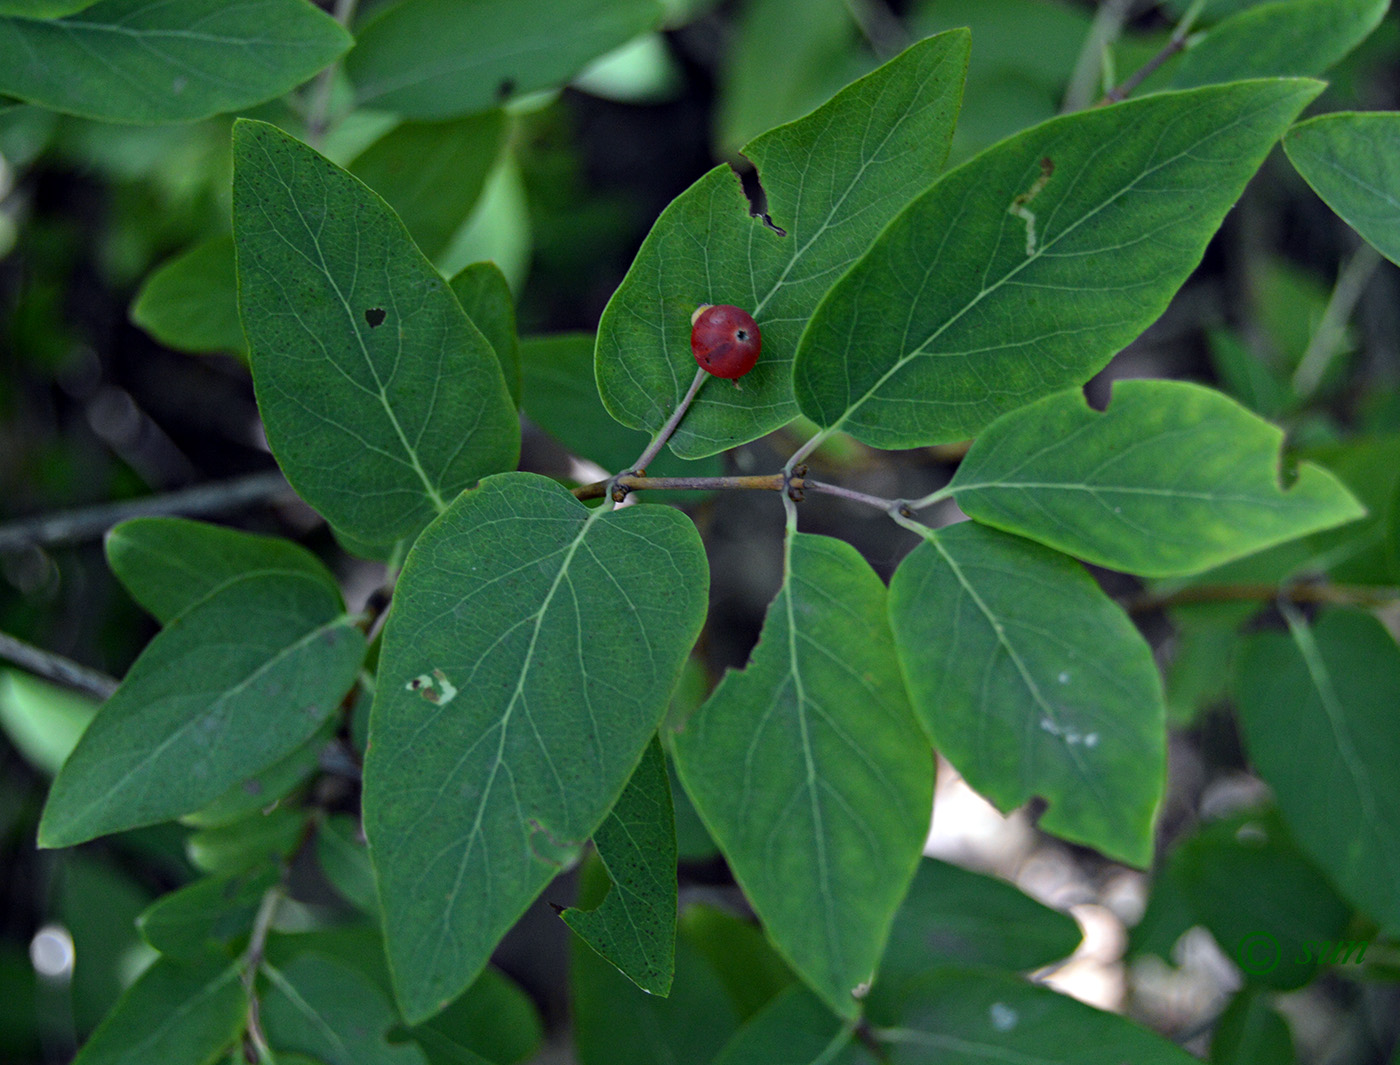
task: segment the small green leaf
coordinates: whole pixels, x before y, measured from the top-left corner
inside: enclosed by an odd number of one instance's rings
[[[653,738],[617,803],[594,834],[594,843],[613,885],[601,906],[592,910],[564,909],[559,916],[590,946],[645,991],[665,997],[669,992],[673,976],[677,902],[676,837],[667,766],[659,739]]]
[[[1258,633],[1245,644],[1236,666],[1236,700],[1248,752],[1255,769],[1274,791],[1281,813],[1297,841],[1354,905],[1367,912],[1389,932],[1400,930],[1400,841],[1392,827],[1400,821],[1400,736],[1394,726],[1395,708],[1400,705],[1400,648],[1385,627],[1371,615],[1335,609],[1324,613],[1313,628],[1296,622],[1292,640],[1280,633]]]
[[[101,0],[79,13],[53,22],[0,16],[0,92],[47,108],[104,121],[147,124],[192,121],[248,107],[282,95],[333,61],[351,45],[351,38],[336,21],[303,0]]]
[[[703,622],[708,578],[703,549],[690,519],[664,506],[586,509],[557,483],[533,474],[502,474],[463,495],[418,539],[405,564],[384,638],[365,772],[365,826],[377,875],[395,989],[407,1020],[420,1021],[440,1009],[475,977],[506,930],[604,818],[622,790],[664,713],[671,690]]]
[[[308,551],[284,539],[248,533],[183,518],[152,517],[132,519],[118,524],[108,533],[104,545],[109,566],[133,599],[164,624],[231,582],[249,576],[280,573],[302,575],[315,579],[339,595],[337,582],[323,563]]]
[[[131,308],[131,319],[162,344],[178,350],[197,353],[226,352],[246,358],[246,342],[238,315],[235,255],[232,237],[226,235],[209,239],[187,249],[163,264],[146,278]]]
[[[974,788],[1004,811],[1037,797],[1048,802],[1040,827],[1130,864],[1145,866],[1151,861],[1153,820],[1165,786],[1164,706],[1160,680],[1148,646],[1123,612],[1076,562],[1036,544],[969,523],[934,531],[901,563],[891,582],[890,611],[900,661],[913,705],[938,748]]]
[[[484,111],[519,95],[564,84],[592,60],[655,26],[663,13],[655,0],[558,0],[532,9],[523,23],[517,0],[479,0],[467,5],[454,0],[407,0],[391,7],[364,26],[346,63],[359,105],[393,111],[412,119],[435,120]]]
[[[771,220],[753,216],[736,174],[727,166],[716,167],[675,200],[659,218],[600,320],[596,357],[598,386],[609,412],[624,425],[656,433],[696,375],[690,344],[692,311],[701,303],[738,305],[751,313],[762,330],[762,355],[737,391],[723,381],[710,381],[694,402],[670,444],[677,454],[690,458],[707,456],[756,438],[790,421],[798,413],[792,394],[792,361],[804,324],[835,279],[862,254],[884,224],[927,184],[943,164],[957,114],[969,46],[966,31],[954,31],[919,43],[844,90],[806,118],[768,132],[743,147],[743,156],[756,166]]]
[[[504,144],[506,129],[505,114],[499,109],[492,109],[479,114],[443,122],[404,122],[376,141],[352,161],[347,170],[380,195],[398,215],[425,256],[438,263],[456,231],[469,216],[484,187],[486,179]]]
[[[226,948],[250,930],[265,894],[279,882],[278,870],[265,868],[229,876],[205,877],[162,897],[140,915],[136,924],[144,940],[162,954],[189,957]]]
[[[1378,112],[1370,113],[1337,113],[1320,116],[1294,126],[1283,139],[1284,149],[1296,169],[1328,205],[1373,246],[1393,262],[1400,264],[1400,112]]]
[[[488,340],[496,355],[513,401],[519,406],[521,398],[521,353],[517,335],[514,299],[505,276],[496,264],[488,261],[470,264],[452,277],[449,283],[463,310]]]
[[[843,1065],[870,1060],[852,1048],[853,1028],[839,1018],[814,994],[803,985],[794,985],[778,995],[742,1027],[713,1061],[712,1065],[773,1065],[777,1063],[826,1064]]]
[[[748,668],[730,673],[675,738],[676,765],[684,786],[778,950],[832,1009],[849,1018],[859,1011],[853,992],[872,978],[896,910],[916,870],[931,810],[933,771],[931,752],[909,708],[885,614],[886,588],[851,546],[830,538],[791,533],[788,542],[787,579],[771,606]]]
[[[246,1020],[247,998],[239,978],[241,969],[227,958],[215,955],[193,960],[159,959],[131,986],[73,1060],[73,1065],[149,1065],[158,1061],[207,1065],[235,1042]]]
[[[150,824],[192,812],[289,753],[317,730],[354,682],[365,655],[364,637],[343,612],[338,594],[310,576],[280,573],[252,576],[232,582],[170,623],[141,654],[117,692],[103,705],[54,782],[40,826],[40,846],[66,847],[120,829]]]
[[[1345,56],[1375,30],[1389,6],[1389,0],[1283,0],[1260,4],[1218,23],[1188,50],[1177,67],[1172,82],[1173,88],[1192,88],[1213,83],[1274,76],[1320,75]]]
[[[247,334],[258,401],[271,447],[293,487],[338,529],[372,545],[415,536],[459,491],[487,473],[514,467],[518,456],[519,424],[493,351],[383,199],[305,145],[266,123],[239,120],[234,126],[234,215],[242,321]]]
[[[1322,87],[1311,80],[1268,80],[1151,96],[1055,118],[1002,142],[946,175],[905,209],[823,300],[802,339],[794,369],[796,394],[803,412],[825,428],[841,428],[874,447],[898,448],[956,441],[976,434],[999,415],[1064,387],[1085,381],[1154,320],[1199,261],[1207,242],[1285,127]]]
[[[1093,563],[1144,576],[1163,577],[1195,573],[1290,539],[1359,518],[1365,511],[1330,473],[1308,463],[1301,466],[1295,483],[1285,491],[1278,482],[1283,433],[1219,392],[1183,382],[1128,380],[1115,382],[1111,404],[1103,414],[1090,409],[1078,388],[1060,392],[1003,416],[978,437],[949,487],[961,508],[977,521],[1030,538]]]
[[[279,806],[266,814],[254,813],[238,821],[192,833],[185,843],[191,864],[205,873],[216,875],[229,875],[288,860],[304,841],[310,812],[302,807]]]

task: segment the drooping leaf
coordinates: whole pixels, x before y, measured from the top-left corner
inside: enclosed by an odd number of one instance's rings
[[[813,992],[801,985],[794,985],[777,996],[739,1030],[711,1065],[852,1065],[871,1061],[853,1043],[853,1028],[836,1016]]]
[[[0,92],[54,110],[106,121],[147,124],[191,121],[247,107],[280,96],[333,61],[351,45],[351,38],[334,19],[301,0],[100,0],[80,12],[58,20],[0,17]]]
[[[385,915],[386,939],[398,997],[407,1020],[423,1020],[456,995],[482,969],[497,941],[582,842],[593,833],[617,798],[665,712],[670,692],[704,619],[707,567],[696,529],[680,512],[658,506],[587,510],[556,482],[531,474],[502,474],[463,495],[422,535],[407,559],[386,629],[365,770],[365,821]]]
[[[407,0],[391,7],[363,27],[345,66],[355,86],[357,104],[398,113],[414,120],[437,120],[483,111],[525,93],[562,85],[592,60],[655,26],[663,13],[655,0],[560,0],[531,9],[524,23],[516,0],[482,0],[466,5],[453,0]]]
[[[235,940],[249,932],[266,892],[278,883],[278,872],[273,869],[265,868],[238,875],[202,878],[162,897],[139,916],[137,924],[143,939],[162,954],[189,957],[228,948]]]
[[[1211,235],[1284,128],[1321,87],[1307,80],[1268,80],[1156,95],[1055,118],[998,144],[945,176],[904,210],[826,296],[803,336],[793,373],[800,409],[824,428],[842,428],[875,447],[909,447],[960,440],[975,435],[1000,414],[1087,379],[1156,318],[1198,262]]]
[[[969,523],[933,531],[900,565],[891,582],[890,617],[911,701],[938,748],[976,790],[1005,811],[1038,796],[1049,804],[1039,823],[1044,829],[1142,867],[1151,861],[1153,820],[1165,786],[1164,695],[1150,649],[1124,614],[1077,563],[1034,543]]]
[[[311,576],[280,572],[235,580],[170,623],[144,650],[115,694],[103,705],[54,782],[39,829],[41,847],[68,846],[113,831],[163,821],[195,810],[283,757],[311,736],[333,711],[354,682],[365,654],[364,637],[343,611],[339,595]]]
[[[1280,0],[1256,5],[1216,24],[1186,52],[1171,81],[1174,88],[1187,88],[1259,77],[1319,75],[1343,58],[1376,28],[1389,6],[1389,0]]]
[[[792,393],[792,359],[805,322],[836,277],[862,254],[883,225],[933,179],[944,162],[960,99],[968,46],[966,32],[955,31],[922,41],[846,89],[809,116],[766,133],[743,147],[743,156],[755,165],[766,196],[767,219],[753,216],[736,175],[726,165],[715,168],[674,201],[659,218],[600,320],[596,358],[598,386],[610,414],[625,425],[655,433],[664,423],[696,374],[690,345],[691,314],[700,303],[737,305],[752,313],[762,332],[762,356],[738,391],[720,381],[709,382],[693,404],[670,444],[677,454],[693,458],[717,453],[780,427],[798,414]]]
[[[498,359],[511,397],[518,407],[521,399],[521,353],[517,334],[514,300],[508,283],[500,268],[490,261],[470,264],[450,279],[450,286],[464,311],[490,343]]]
[[[312,553],[282,538],[253,534],[184,518],[154,517],[132,519],[118,524],[107,535],[104,545],[108,564],[134,600],[164,624],[230,582],[251,576],[279,573],[306,576],[318,581],[339,596],[338,585],[329,570]]]
[[[730,673],[675,738],[676,765],[684,786],[774,943],[795,970],[839,1015],[854,1016],[859,1008],[852,992],[872,978],[897,908],[915,872],[927,830],[933,778],[931,753],[908,706],[885,616],[886,588],[850,545],[826,537],[790,533],[785,583],[768,611],[761,639],[746,670]]]
[[[248,341],[258,401],[271,448],[294,488],[336,528],[372,545],[414,537],[462,489],[487,473],[515,467],[518,454],[518,421],[493,350],[383,200],[305,145],[266,123],[241,120],[234,125],[234,231],[237,244],[241,315]]]
[[[406,122],[395,127],[354,159],[347,170],[384,198],[409,231],[423,254],[437,263],[477,201],[504,142],[506,128],[505,115],[499,108],[444,122]]]
[[[260,1016],[272,1049],[303,1053],[326,1065],[428,1065],[422,1050],[412,1042],[390,1045],[385,1033],[399,1021],[389,1001],[365,974],[337,959],[310,952],[293,959],[281,968],[263,967],[271,986],[262,1001]]]
[[[153,1062],[177,1062],[202,1065],[212,1062],[236,1040],[246,1019],[247,1004],[238,966],[225,957],[214,955],[192,960],[165,958],[156,961],[127,991],[74,1059],[74,1065],[146,1065]]]
[[[1331,113],[1297,124],[1284,136],[1284,149],[1296,169],[1330,207],[1372,245],[1393,262],[1400,264],[1400,112]]]
[[[235,257],[232,236],[219,236],[192,246],[160,266],[146,278],[131,308],[131,319],[163,345],[179,350],[199,353],[226,352],[246,357],[246,342],[238,315]]]
[[[1353,904],[1367,912],[1389,931],[1400,930],[1400,897],[1393,888],[1400,879],[1400,842],[1392,828],[1400,814],[1400,736],[1394,726],[1395,708],[1400,705],[1400,646],[1377,619],[1358,611],[1330,610],[1313,627],[1295,623],[1292,638],[1279,633],[1258,633],[1245,644],[1237,663],[1236,700],[1249,756],[1257,772],[1272,787],[1281,813],[1296,840]]]
[[[590,946],[644,990],[660,996],[668,995],[673,976],[677,904],[676,836],[667,765],[659,739],[653,738],[616,804],[594,834],[595,847],[613,885],[597,910],[565,909],[559,916]]]
[[[1127,380],[1115,383],[1111,404],[1103,414],[1089,408],[1080,389],[1065,390],[1003,416],[978,437],[950,485],[959,506],[977,521],[1030,538],[1088,561],[1139,575],[1161,577],[1190,574],[1361,516],[1365,512],[1334,476],[1312,464],[1301,465],[1296,482],[1285,491],[1279,485],[1282,432],[1219,392],[1183,382]]]

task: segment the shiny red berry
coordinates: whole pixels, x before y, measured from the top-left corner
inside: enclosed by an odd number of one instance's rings
[[[692,316],[691,348],[697,363],[712,375],[728,379],[736,379],[748,373],[757,362],[761,349],[761,337],[759,328],[751,315],[742,309],[731,305],[701,305]]]

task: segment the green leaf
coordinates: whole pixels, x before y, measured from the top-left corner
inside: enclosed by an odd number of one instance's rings
[[[27,18],[54,18],[80,11],[93,5],[96,0],[0,0],[0,15],[15,15]]]
[[[161,898],[139,916],[137,926],[144,940],[162,954],[189,957],[227,948],[250,930],[265,894],[278,884],[278,871],[264,868],[239,875],[202,878]]]
[[[343,611],[338,594],[308,575],[278,573],[252,576],[232,582],[173,621],[147,646],[116,693],[101,708],[54,782],[38,832],[41,847],[69,846],[117,830],[163,821],[195,810],[280,759],[306,740],[335,709],[354,681],[365,655],[364,637]]]
[[[280,760],[233,786],[213,801],[180,818],[181,823],[198,828],[223,827],[257,812],[264,811],[281,802],[318,769],[321,753],[333,739],[339,723],[332,715],[311,738]]]
[[[1213,83],[1263,77],[1320,75],[1350,52],[1377,27],[1389,6],[1389,0],[1281,0],[1257,5],[1217,24],[1188,50],[1177,67],[1171,84],[1176,88],[1192,88]]]
[[[191,864],[205,873],[216,875],[231,875],[269,864],[275,864],[289,860],[305,840],[310,814],[307,808],[280,806],[266,814],[254,813],[238,821],[199,831],[188,837],[186,848]]]
[[[488,967],[463,995],[430,1021],[411,1030],[412,1035],[424,1049],[431,1065],[469,1065],[473,1057],[501,1065],[508,1065],[534,1058],[543,1040],[542,1020],[532,1000],[516,983],[494,968]]]
[[[202,1065],[213,1061],[236,1040],[246,1020],[247,1004],[238,966],[225,957],[212,956],[189,962],[167,958],[158,960],[131,986],[76,1056],[72,1065],[147,1065],[154,1062],[175,1062]]]
[[[1210,1061],[1215,1065],[1293,1065],[1297,1060],[1288,1024],[1280,1014],[1270,1006],[1267,994],[1247,985],[1235,995],[1216,1022],[1210,1045]]]
[[[478,262],[465,267],[448,282],[464,311],[487,339],[496,355],[513,402],[519,407],[521,397],[521,352],[516,330],[515,304],[509,285],[500,268],[493,262]]]
[[[385,633],[365,771],[365,825],[384,909],[387,946],[400,1005],[410,1023],[425,1019],[458,993],[482,969],[497,941],[603,819],[616,800],[665,712],[671,690],[703,623],[708,576],[702,545],[691,521],[669,507],[586,508],[555,482],[533,474],[502,474],[461,496],[418,540],[406,561]]]
[[[272,1048],[305,1054],[329,1065],[428,1065],[422,1050],[413,1043],[389,1044],[385,1034],[398,1020],[389,1001],[364,973],[323,954],[305,953],[280,968],[262,968],[272,985],[262,1002],[260,1016]]]
[[[317,857],[323,872],[339,894],[358,908],[369,913],[376,912],[377,901],[371,864],[357,819],[347,814],[336,814],[328,818],[317,833],[316,846]]]
[[[759,1011],[782,990],[797,982],[796,977],[775,951],[769,939],[749,916],[739,916],[719,906],[697,902],[687,905],[680,915],[678,930],[687,943],[702,954],[722,983],[740,1018],[747,1019]]]
[[[0,726],[8,739],[30,764],[50,776],[56,775],[98,710],[98,704],[92,699],[18,671],[0,669]]]
[[[462,311],[444,280],[416,248],[402,224],[380,197],[305,145],[266,123],[241,120],[234,125],[234,216],[242,319],[248,339],[258,401],[271,447],[293,487],[338,529],[372,545],[413,537],[462,489],[486,473],[514,467],[518,456],[519,424],[491,346]]]
[[[1395,708],[1400,705],[1400,647],[1379,620],[1357,611],[1326,611],[1313,628],[1295,622],[1292,640],[1280,633],[1259,633],[1246,643],[1237,663],[1236,700],[1248,752],[1256,771],[1274,791],[1280,811],[1299,845],[1326,872],[1350,901],[1376,919],[1389,933],[1400,929],[1400,840],[1392,829],[1400,817],[1400,737],[1394,727]]]
[[[1284,149],[1296,169],[1330,207],[1372,245],[1394,263],[1400,264],[1400,112],[1378,112],[1370,113],[1337,113],[1320,116],[1294,126],[1283,139]]]
[[[63,855],[56,871],[56,918],[71,934],[74,950],[71,995],[74,1024],[78,1034],[90,1032],[103,1020],[130,983],[133,969],[153,957],[135,930],[138,917],[152,902],[151,893],[111,860],[98,860],[79,851]]]
[[[839,1014],[852,1018],[859,1009],[852,992],[872,978],[895,912],[915,872],[927,830],[932,798],[932,758],[905,696],[885,615],[886,588],[853,548],[836,539],[789,533],[786,581],[770,608],[748,668],[730,673],[675,738],[676,763],[683,785],[775,945],[796,971]]]
[[[692,458],[713,454],[756,438],[790,421],[798,413],[792,394],[792,359],[805,323],[836,277],[861,255],[884,224],[930,181],[945,159],[960,100],[968,47],[966,31],[955,31],[916,44],[799,121],[774,129],[744,146],[743,155],[756,166],[774,228],[753,215],[735,173],[727,166],[716,167],[676,199],[659,218],[600,320],[596,357],[598,385],[610,414],[624,425],[656,433],[695,377],[695,361],[690,348],[691,314],[700,303],[738,305],[752,313],[762,332],[762,356],[738,392],[722,381],[710,381],[691,407],[670,445],[677,454]]]
[[[892,448],[956,441],[976,434],[1000,414],[1088,378],[1155,319],[1199,261],[1209,238],[1287,124],[1322,87],[1311,81],[1269,80],[1157,95],[1055,118],[1002,142],[946,175],[902,212],[824,299],[803,336],[794,371],[797,399],[804,413],[826,429],[842,428],[869,444]]]
[[[665,997],[669,992],[673,977],[677,900],[675,825],[666,762],[660,741],[654,737],[613,809],[594,834],[595,847],[613,885],[600,907],[590,910],[571,908],[561,911],[560,917],[591,947],[645,991]]]
[[[1310,545],[1319,557],[1326,560],[1329,575],[1337,582],[1388,585],[1400,584],[1400,567],[1395,556],[1395,545],[1400,542],[1400,534],[1394,502],[1400,495],[1400,435],[1392,434],[1385,436],[1358,436],[1344,442],[1310,449],[1305,454],[1332,472],[1369,512],[1364,518],[1345,527],[1312,536]]]
[[[1033,543],[968,523],[934,531],[901,563],[891,582],[890,613],[900,660],[912,703],[937,747],[973,787],[1005,812],[1035,797],[1049,802],[1040,827],[1130,864],[1146,866],[1152,858],[1152,824],[1165,784],[1164,706],[1160,680],[1148,646],[1123,612],[1076,562]]]
[[[163,264],[146,278],[131,308],[131,319],[160,343],[178,350],[197,353],[228,352],[246,358],[246,342],[238,315],[235,257],[232,236],[225,235],[209,239],[187,249]]]
[[[504,144],[506,129],[505,115],[498,107],[479,114],[443,122],[404,122],[373,143],[349,165],[348,171],[382,196],[403,222],[423,254],[438,263],[459,227],[468,218],[484,187],[486,179]]]
[[[414,119],[442,119],[485,110],[522,94],[562,85],[596,58],[657,25],[663,12],[654,0],[557,0],[534,8],[525,20],[515,0],[479,0],[466,6],[455,0],[407,0],[391,7],[364,26],[346,63],[359,105],[392,111]]]
[[[822,1001],[804,986],[795,985],[776,996],[765,1008],[742,1027],[714,1060],[712,1065],[823,1065],[870,1060],[852,1047],[853,1029],[834,1015]]]
[[[147,124],[192,121],[248,107],[280,96],[331,63],[351,45],[351,38],[336,21],[303,0],[101,0],[79,13],[54,22],[0,16],[0,92],[50,109],[105,121]]]
[[[937,969],[910,986],[904,999],[902,1027],[878,1033],[889,1048],[891,1065],[986,1065],[990,1062],[1057,1065],[1200,1065],[1194,1058],[1165,1039],[1114,1014],[1101,1011],[1011,975],[983,970]]]
[[[1112,402],[1103,414],[1090,409],[1080,389],[1065,390],[1003,416],[977,438],[948,488],[961,508],[977,521],[1024,536],[1099,565],[1145,576],[1164,577],[1195,573],[1287,540],[1362,517],[1364,510],[1331,473],[1307,463],[1299,468],[1296,483],[1284,491],[1278,482],[1283,433],[1219,392],[1184,382],[1125,380],[1114,383]]]
[[[164,624],[233,581],[256,575],[288,574],[310,577],[339,595],[337,581],[321,561],[305,549],[282,538],[253,534],[182,518],[154,517],[132,519],[118,524],[107,535],[104,545],[109,566],[133,599]]]

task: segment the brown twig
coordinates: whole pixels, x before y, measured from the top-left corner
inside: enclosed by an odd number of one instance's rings
[[[1197,0],[1187,11],[1163,48],[1134,73],[1113,89],[1109,90],[1099,102],[1099,106],[1120,102],[1125,99],[1172,57],[1186,48],[1191,29],[1204,6],[1205,0]]]
[[[120,685],[116,679],[104,673],[91,669],[64,657],[42,649],[4,633],[0,633],[0,660],[6,660],[40,676],[105,701]]]
[[[782,473],[767,475],[720,477],[649,477],[642,474],[629,474],[577,487],[572,490],[575,497],[582,501],[606,497],[610,484],[623,495],[637,490],[758,490],[783,491],[789,487],[789,483]],[[791,481],[791,487],[802,488],[802,482],[799,477]]]

